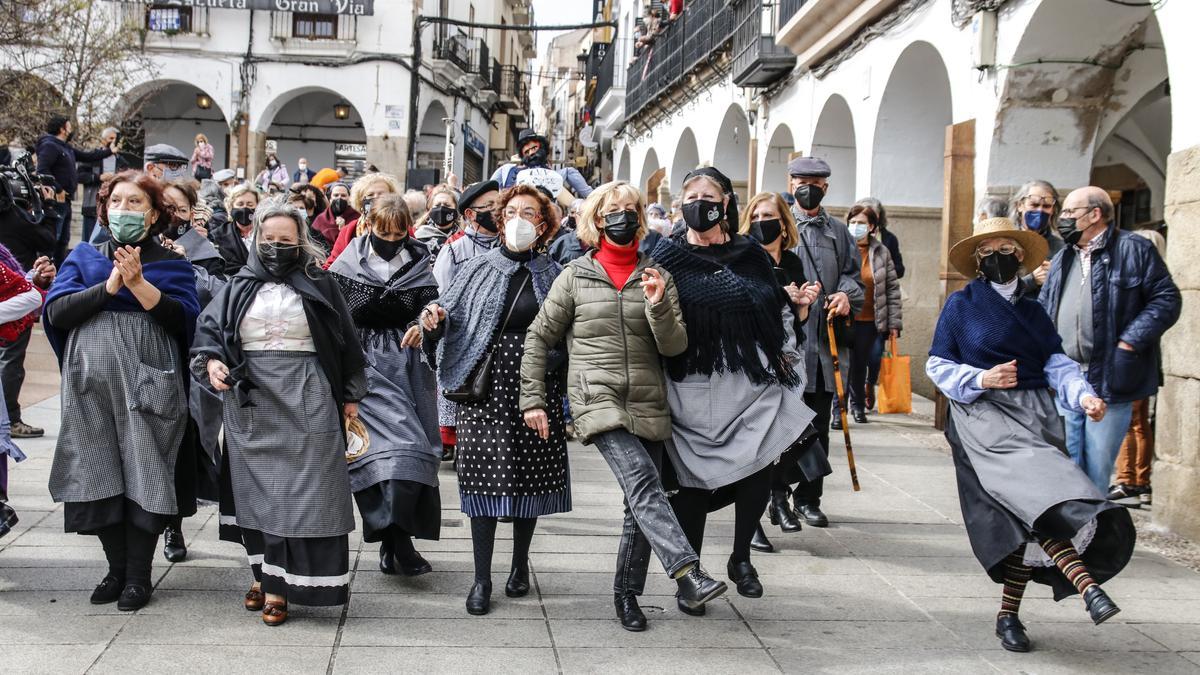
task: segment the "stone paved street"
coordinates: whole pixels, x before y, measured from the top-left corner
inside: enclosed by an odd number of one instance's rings
[[[1077,596],[1055,605],[1044,587],[1031,587],[1022,610],[1037,650],[1023,656],[1002,651],[990,630],[1001,589],[987,580],[970,553],[957,502],[952,465],[941,439],[924,416],[879,418],[853,430],[863,491],[851,494],[840,443],[836,444],[827,504],[834,526],[788,535],[771,533],[780,552],[754,555],[767,592],[763,599],[745,599],[731,593],[713,604],[706,618],[683,617],[673,606],[673,585],[654,561],[644,603],[652,623],[649,631],[637,635],[623,631],[612,617],[611,578],[620,527],[620,492],[604,463],[591,448],[572,446],[573,512],[542,520],[532,548],[533,590],[527,599],[509,600],[500,590],[507,573],[510,541],[498,542],[494,573],[497,590],[489,617],[469,617],[462,606],[471,578],[469,529],[459,511],[455,478],[448,466],[442,471],[443,539],[417,543],[436,571],[416,579],[386,577],[378,571],[376,547],[351,536],[354,593],[347,609],[294,608],[285,627],[269,628],[240,604],[250,579],[240,548],[217,540],[217,512],[207,507],[184,525],[192,549],[186,563],[171,565],[156,557],[154,600],[133,615],[87,604],[90,590],[103,575],[104,559],[96,539],[62,533],[62,510],[49,499],[46,487],[59,411],[56,397],[27,409],[25,420],[48,428],[47,438],[21,444],[31,458],[14,469],[10,492],[22,523],[0,545],[0,673],[207,672],[523,672],[843,672],[1200,673],[1200,574],[1142,549],[1122,576],[1106,587],[1125,611],[1102,627],[1092,627]],[[732,535],[731,511],[713,515],[703,561],[710,572],[723,575]]]

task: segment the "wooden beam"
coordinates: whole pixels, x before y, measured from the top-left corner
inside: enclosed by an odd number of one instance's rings
[[[966,285],[970,280],[953,269],[949,262],[949,251],[954,244],[973,233],[974,201],[975,119],[946,126],[944,154],[944,181],[939,273],[941,284],[939,308],[943,306],[948,296]],[[938,391],[935,402],[935,428],[945,429],[947,405],[946,398]]]

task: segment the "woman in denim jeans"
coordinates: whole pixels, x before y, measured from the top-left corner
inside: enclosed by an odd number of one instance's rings
[[[644,631],[647,623],[636,599],[643,592],[651,547],[679,588],[680,603],[696,610],[725,591],[727,586],[704,573],[664,493],[659,474],[665,440],[671,436],[671,422],[660,356],[677,355],[686,349],[687,337],[673,280],[637,249],[647,230],[643,197],[634,187],[621,181],[603,185],[591,194],[582,209],[576,234],[592,250],[569,264],[555,282],[536,319],[527,331],[521,370],[522,379],[520,405],[528,425],[544,436],[548,433],[547,405],[551,405],[545,390],[546,354],[565,337],[570,357],[568,395],[578,437],[585,443],[594,443],[608,463],[625,493],[625,522],[614,584],[614,606],[622,626],[629,631]]]

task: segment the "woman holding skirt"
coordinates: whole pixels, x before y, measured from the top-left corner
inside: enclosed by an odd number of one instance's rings
[[[432,571],[432,566],[413,548],[412,538],[439,539],[441,507],[437,475],[442,448],[437,422],[434,375],[420,352],[421,330],[416,321],[419,311],[438,296],[427,247],[409,235],[412,223],[407,205],[399,195],[380,196],[368,216],[368,234],[353,239],[329,270],[341,288],[366,353],[368,393],[360,402],[360,416],[370,440],[367,452],[349,463],[351,487],[362,518],[364,541],[380,543],[380,569],[383,573],[416,576]]]
[[[1037,232],[1019,230],[1006,218],[982,220],[972,236],[956,244],[948,257],[959,273],[976,279],[948,298],[937,325],[926,373],[951,401],[946,436],[952,448],[964,521],[974,554],[994,581],[1004,586],[995,632],[1005,650],[1026,652],[1032,647],[1018,613],[1026,584],[1031,580],[1052,586],[1056,601],[1080,592],[1093,622],[1100,624],[1120,611],[1099,585],[1117,574],[1131,558],[1136,534],[1128,512],[1108,500],[1066,453],[1064,427],[1050,390],[1057,392],[1058,405],[1100,420],[1106,408],[1085,380],[1078,365],[1065,356],[1054,324],[1036,300],[1025,296],[1020,270],[1036,269],[1046,257],[1047,243]]]
[[[569,511],[571,504],[565,430],[561,406],[552,406],[545,437],[526,426],[518,401],[521,387],[520,368],[526,335],[561,268],[541,251],[558,229],[557,213],[548,198],[533,186],[517,185],[503,192],[499,201],[504,246],[468,260],[457,272],[440,301],[421,312],[427,351],[436,356],[440,386],[451,393],[477,377],[476,369],[490,363],[490,382],[484,397],[460,404],[457,415],[457,469],[462,511],[470,517],[476,577],[465,604],[469,614],[480,615],[490,612],[491,579],[490,572],[497,518],[513,518],[513,559],[504,594],[520,598],[529,592],[528,554],[538,516]],[[546,383],[548,400],[561,401],[561,352],[556,367],[547,368]]]
[[[255,581],[244,602],[246,610],[261,611],[264,623],[274,626],[286,621],[289,601],[304,605],[338,605],[347,601],[349,576],[348,535],[354,528],[342,416],[354,417],[366,390],[365,363],[355,326],[335,281],[320,269],[320,253],[308,238],[303,213],[284,202],[274,199],[256,210],[251,251],[245,267],[230,279],[200,317],[191,365],[192,374],[223,393],[228,482],[237,519],[221,528],[221,539],[237,538],[245,547]]]

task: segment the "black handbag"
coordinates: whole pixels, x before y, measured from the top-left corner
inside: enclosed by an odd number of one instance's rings
[[[461,386],[452,390],[443,390],[443,396],[446,400],[457,404],[482,402],[489,398],[491,389],[491,378],[492,364],[495,351],[494,342],[487,350],[479,363]],[[498,335],[502,335],[529,278],[525,277],[508,310]]]

